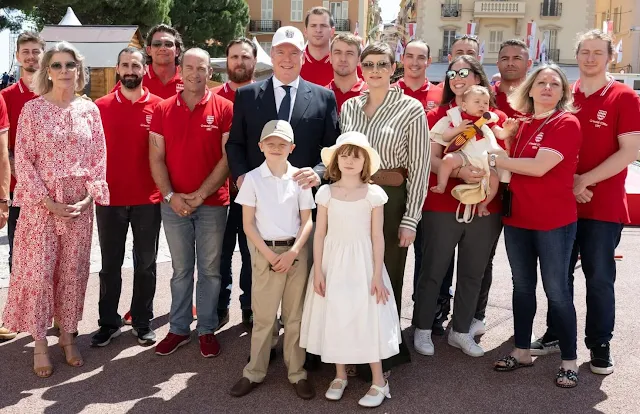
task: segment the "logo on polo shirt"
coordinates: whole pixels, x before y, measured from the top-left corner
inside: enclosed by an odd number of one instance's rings
[[[212,115],[208,115],[206,118],[206,120],[207,124],[212,125],[214,120],[214,116]]]
[[[540,133],[535,137],[535,141],[536,143],[540,143],[542,141],[544,134],[542,131],[541,133]]]
[[[208,132],[213,130],[214,129],[218,129],[218,125],[214,125],[215,119],[214,115],[207,115],[205,119],[205,123],[201,124],[201,127],[205,129]]]
[[[147,114],[149,115],[146,115],[145,119],[146,119],[147,124],[150,124],[152,119],[152,115],[151,114]]]
[[[177,83],[176,86],[176,93],[178,93],[184,90],[184,85],[181,83]]]
[[[588,121],[594,124],[596,128],[604,127],[608,127],[608,124],[603,120],[605,119],[607,115],[607,111],[603,110],[598,110],[596,116],[597,120],[591,119]]]
[[[432,109],[437,106],[435,101],[427,101],[427,109],[431,110]]]
[[[150,129],[150,125],[152,120],[152,114],[145,114],[145,122],[147,123],[141,123],[140,126],[148,130]]]

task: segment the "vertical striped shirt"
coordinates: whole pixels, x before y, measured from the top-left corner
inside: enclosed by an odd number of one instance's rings
[[[381,169],[407,168],[408,172],[406,209],[400,225],[401,226],[415,231],[422,214],[422,207],[427,194],[427,187],[430,164],[430,145],[428,137],[428,127],[424,109],[420,102],[415,99],[404,94],[399,87],[395,86],[389,90],[382,103],[370,119],[365,113],[364,108],[370,93],[366,91],[360,96],[349,99],[343,105],[340,117],[341,132],[357,131],[366,135],[372,147],[377,150],[381,158]]]

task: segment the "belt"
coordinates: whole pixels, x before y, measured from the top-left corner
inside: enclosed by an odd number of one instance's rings
[[[408,175],[408,170],[405,168],[395,168],[393,169],[386,169],[377,171],[371,178],[374,183],[383,186],[392,186],[396,187],[401,186],[404,182]]]
[[[268,240],[264,240],[265,244],[270,247],[289,247],[293,246],[296,240],[295,238],[291,238],[293,239],[286,240],[274,241]]]

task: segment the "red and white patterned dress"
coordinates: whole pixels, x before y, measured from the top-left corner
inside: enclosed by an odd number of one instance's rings
[[[103,205],[109,205],[109,192],[106,181],[106,151],[104,133],[98,109],[94,103],[81,98],[75,99],[65,110],[40,97],[25,104],[19,119],[15,151],[15,167],[18,183],[15,189],[14,205],[21,206],[21,211],[15,235],[13,266],[7,301],[3,316],[4,326],[13,331],[29,332],[37,340],[44,339],[54,316],[63,332],[75,332],[82,317],[84,300],[90,265],[90,254],[93,224],[93,205],[77,218],[67,222],[49,212],[41,202],[48,196],[57,203],[73,204],[85,198],[88,191],[95,201]]]

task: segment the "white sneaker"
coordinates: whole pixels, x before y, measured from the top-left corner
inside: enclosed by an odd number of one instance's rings
[[[466,354],[473,357],[480,357],[484,355],[484,351],[475,341],[472,336],[468,333],[460,333],[456,332],[452,329],[449,334],[448,339],[448,343],[452,346],[460,349]]]
[[[391,398],[389,385],[388,380],[383,388],[376,385],[373,385],[369,388],[377,391],[377,395],[371,395],[367,394],[358,401],[359,405],[363,407],[372,408],[377,407],[381,405],[385,398]]]
[[[469,334],[473,337],[484,335],[486,332],[486,326],[484,321],[480,320],[474,318],[469,329]]]
[[[328,390],[325,394],[325,396],[328,400],[337,401],[341,399],[345,389],[348,384],[348,381],[339,378],[335,378],[331,383]],[[335,384],[339,384],[341,388],[334,388],[333,385]]]
[[[432,330],[425,330],[416,328],[414,334],[414,347],[417,352],[423,355],[429,356],[434,355],[434,345],[431,338]]]

